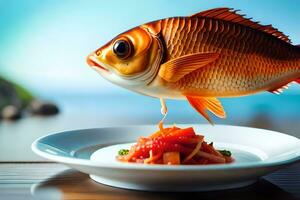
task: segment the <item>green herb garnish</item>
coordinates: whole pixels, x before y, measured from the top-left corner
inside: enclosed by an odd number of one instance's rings
[[[230,151],[226,150],[218,150],[223,156],[230,157],[232,155]]]
[[[128,149],[121,149],[118,151],[118,155],[122,155],[120,156],[126,155],[130,152],[129,151]]]

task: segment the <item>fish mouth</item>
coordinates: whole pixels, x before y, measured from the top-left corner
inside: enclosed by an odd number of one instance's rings
[[[93,68],[97,68],[101,69],[105,71],[107,71],[109,70],[102,65],[100,63],[96,57],[92,55],[91,55],[87,57],[87,62],[89,66]]]

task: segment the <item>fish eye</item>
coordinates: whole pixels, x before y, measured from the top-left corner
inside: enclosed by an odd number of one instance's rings
[[[113,47],[113,51],[117,56],[118,57],[121,59],[125,59],[129,57],[131,53],[131,43],[130,43],[127,41],[123,39],[119,40],[118,40],[114,43]]]

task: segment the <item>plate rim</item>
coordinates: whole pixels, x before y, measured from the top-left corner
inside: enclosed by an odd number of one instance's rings
[[[230,165],[226,164],[214,165],[159,165],[145,165],[133,163],[122,163],[122,165],[116,166],[117,165],[105,164],[101,163],[101,165],[93,162],[87,159],[66,157],[59,155],[55,155],[41,151],[38,147],[40,140],[56,135],[61,134],[68,132],[81,131],[88,131],[100,129],[113,128],[126,128],[143,127],[147,126],[152,127],[157,125],[155,124],[147,124],[143,125],[137,125],[107,126],[95,128],[78,129],[62,131],[45,135],[38,138],[31,144],[31,148],[33,152],[42,157],[53,161],[69,165],[79,165],[93,167],[102,168],[136,170],[156,170],[163,171],[161,170],[172,171],[210,171],[221,170],[244,169],[248,169],[270,167],[278,167],[291,164],[293,163],[300,162],[300,148],[294,152],[295,156],[289,159],[273,161],[259,161],[251,163],[242,163],[238,165]],[[276,131],[265,129],[251,127],[227,125],[220,124],[214,126],[234,127],[261,130],[270,132],[292,138],[300,142],[300,138]],[[176,124],[182,126],[210,126],[207,124]]]

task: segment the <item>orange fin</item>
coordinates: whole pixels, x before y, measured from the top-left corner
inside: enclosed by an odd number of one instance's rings
[[[205,11],[200,12],[193,15],[190,17],[206,17],[211,18],[218,19],[235,23],[250,27],[251,28],[270,34],[286,42],[291,43],[291,42],[288,36],[278,30],[270,25],[262,25],[258,22],[252,21],[252,18],[246,18],[245,15],[238,14],[236,13],[240,10],[235,10],[231,8],[215,8],[217,9],[213,9]]]
[[[159,72],[159,76],[165,80],[169,82],[175,82],[179,80],[185,76],[193,71],[205,66],[213,62],[219,57],[219,53],[197,53],[195,54],[185,55],[178,58],[172,59],[161,65]]]
[[[192,106],[195,109],[206,119],[210,122],[209,123],[213,124],[213,122],[210,118],[206,110],[208,110],[218,117],[222,118],[226,118],[226,114],[221,103],[217,98],[213,97],[206,97],[190,96],[186,96],[186,97],[188,101]]]
[[[300,84],[300,78],[299,78],[294,81],[299,84]]]

